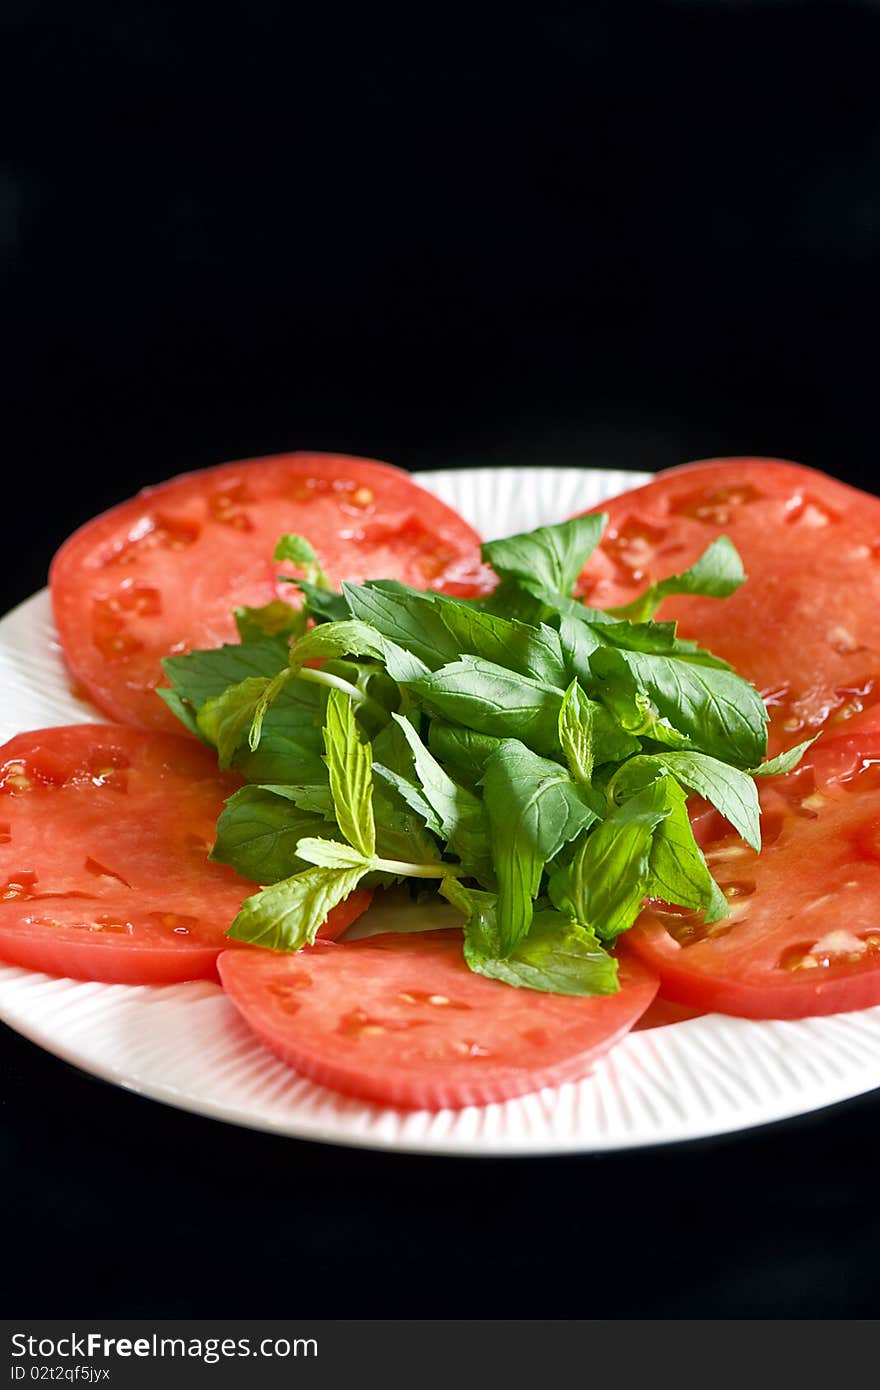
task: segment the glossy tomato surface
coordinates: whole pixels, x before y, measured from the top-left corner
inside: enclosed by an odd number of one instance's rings
[[[217,772],[213,754],[188,738],[88,724],[20,734],[0,749],[0,959],[53,974],[120,983],[164,983],[203,977],[216,979],[216,956],[233,945],[224,933],[243,900],[257,888],[228,867],[208,861],[216,819],[235,783]],[[368,905],[370,893],[357,893],[333,915],[324,932],[339,933]]]
[[[760,856],[743,844],[720,817],[702,817],[699,832],[708,864],[732,905],[729,917],[707,927],[697,915],[654,905],[626,936],[623,951],[634,954],[660,976],[662,997],[694,1008],[759,1018],[791,1018],[865,1008],[880,1000],[880,734],[854,734],[818,745],[811,759],[787,777],[768,779],[761,790],[764,847]]]
[[[611,996],[586,999],[543,994],[516,988],[471,973],[463,960],[461,931],[433,931],[417,934],[385,935],[348,943],[317,945],[307,953],[231,952],[219,958],[220,979],[234,1004],[261,1040],[300,1073],[329,1088],[381,1105],[433,1110],[488,1104],[586,1076],[597,1059],[628,1031],[654,998],[657,980],[635,960],[621,967],[621,992]]]
[[[260,606],[279,596],[294,601],[293,587],[278,582],[278,573],[295,571],[271,560],[279,535],[292,532],[307,536],[332,580],[391,577],[421,588],[434,587],[469,594],[487,586],[476,533],[457,513],[422,489],[402,470],[367,460],[323,454],[293,454],[224,465],[177,478],[150,489],[86,524],[61,547],[51,566],[50,583],[56,623],[68,668],[92,700],[112,718],[140,727],[180,731],[176,721],[154,692],[161,679],[161,657],[238,640],[233,615],[235,606]]]
[[[880,629],[876,616],[880,603],[880,500],[808,468],[776,460],[744,458],[704,461],[661,473],[654,481],[600,505],[611,519],[602,542],[583,574],[580,589],[588,602],[602,608],[626,604],[653,581],[684,570],[718,535],[728,535],[741,554],[748,579],[736,594],[724,600],[688,596],[665,599],[657,616],[680,621],[680,632],[725,659],[760,689],[771,715],[770,752],[788,747],[823,728],[839,733],[862,726],[880,728]]]

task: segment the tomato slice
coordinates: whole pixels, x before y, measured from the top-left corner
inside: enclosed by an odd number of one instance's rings
[[[234,944],[224,934],[241,903],[256,887],[226,866],[208,861],[216,819],[235,782],[218,773],[212,753],[191,739],[161,734],[145,734],[117,726],[77,725],[18,735],[0,749],[0,955],[5,961],[53,974],[120,983],[165,983],[202,977],[216,979],[216,956]],[[370,894],[358,892],[337,910],[324,931],[338,935],[369,904]]]
[[[260,1038],[298,1072],[329,1088],[381,1105],[432,1110],[487,1104],[584,1077],[648,1006],[656,991],[656,980],[634,960],[621,967],[621,991],[615,995],[590,999],[556,996],[521,990],[472,974],[463,961],[461,932],[444,930],[412,934],[384,935],[353,942],[318,946],[306,953],[230,952],[219,958],[220,978],[233,1003]]]
[[[880,735],[862,734],[837,738],[818,748],[808,762],[785,778],[771,779],[760,789],[765,846],[760,856],[743,844],[718,817],[712,834],[704,819],[702,839],[707,861],[731,903],[731,916],[707,927],[698,915],[654,905],[625,937],[623,952],[634,954],[660,976],[662,997],[695,1008],[752,1017],[789,1018],[859,1009],[880,1003],[880,839]]]
[[[115,719],[140,727],[180,731],[173,717],[153,691],[162,680],[161,657],[238,640],[232,612],[237,605],[260,606],[279,596],[295,601],[291,585],[279,585],[272,555],[280,533],[297,532],[308,537],[333,581],[389,577],[417,586],[470,594],[487,587],[487,573],[480,564],[478,534],[453,510],[421,488],[402,470],[367,460],[318,454],[294,454],[230,464],[179,477],[144,492],[83,526],[60,549],[49,572],[53,606],[64,656],[74,677],[99,708]]]
[[[716,536],[727,534],[741,554],[749,580],[730,598],[675,597],[664,601],[658,617],[679,620],[681,636],[696,639],[757,685],[770,709],[770,752],[788,747],[823,728],[842,733],[858,727],[880,727],[880,643],[875,615],[880,603],[880,500],[813,470],[790,463],[764,459],[738,458],[695,463],[663,473],[650,483],[592,509],[608,512],[610,523],[602,543],[583,573],[580,590],[590,604],[605,608],[628,603],[651,582],[688,567]]]

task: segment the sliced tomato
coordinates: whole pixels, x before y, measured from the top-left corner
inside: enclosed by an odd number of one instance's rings
[[[789,1018],[859,1009],[880,1003],[880,836],[880,734],[855,734],[820,744],[808,762],[785,778],[768,779],[760,791],[765,847],[759,856],[741,842],[718,816],[713,827],[705,816],[700,831],[707,862],[731,903],[729,917],[705,926],[698,915],[654,905],[626,936],[622,952],[633,954],[660,976],[662,997],[698,1009],[762,1018]]]
[[[687,1021],[704,1015],[705,1011],[679,1004],[672,1001],[657,997],[643,1015],[634,1024],[633,1031],[643,1031]]]
[[[329,1088],[383,1105],[432,1110],[487,1104],[584,1077],[648,1006],[656,991],[656,980],[635,961],[622,966],[620,993],[591,999],[555,996],[516,989],[471,973],[463,961],[460,931],[431,931],[418,934],[383,935],[349,943],[320,945],[300,955],[232,951],[219,959],[221,981],[235,1006],[264,1043],[300,1073]]]
[[[292,454],[225,465],[177,478],[147,490],[82,527],[60,549],[49,572],[53,606],[64,656],[74,677],[99,708],[115,719],[135,726],[179,731],[175,719],[153,692],[162,679],[161,657],[238,640],[232,612],[236,606],[260,606],[279,596],[294,601],[291,585],[279,585],[272,555],[280,533],[295,532],[308,537],[333,581],[389,577],[417,586],[470,594],[487,585],[487,573],[480,564],[478,535],[457,513],[414,483],[404,471],[373,461],[319,454]]]
[[[695,463],[660,474],[650,483],[600,505],[611,518],[604,539],[582,575],[580,590],[589,603],[601,608],[624,605],[655,580],[683,570],[719,535],[728,535],[742,556],[748,580],[735,595],[723,600],[690,596],[665,599],[658,617],[679,620],[681,636],[692,638],[726,660],[758,687],[770,709],[770,752],[788,747],[823,728],[844,733],[851,727],[880,727],[880,640],[876,618],[880,600],[880,500],[806,467],[767,459],[735,458]]]
[[[193,740],[162,734],[145,734],[117,726],[77,725],[18,735],[0,749],[0,959],[53,974],[120,983],[164,983],[203,977],[216,979],[216,956],[234,944],[224,934],[240,905],[256,888],[228,867],[208,861],[217,815],[236,784],[217,772],[214,755]],[[324,931],[338,935],[368,905],[370,893],[356,893],[334,914]]]

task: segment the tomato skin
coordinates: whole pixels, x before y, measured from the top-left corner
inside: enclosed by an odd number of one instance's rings
[[[218,772],[212,752],[190,739],[162,734],[146,734],[118,726],[84,724],[20,734],[0,748],[0,958],[9,963],[54,974],[114,983],[157,984],[200,978],[217,979],[216,957],[237,945],[224,934],[240,905],[257,887],[226,866],[208,861],[217,816],[237,781]],[[369,904],[371,893],[357,892],[333,914],[323,930],[328,936],[341,933]]]
[[[633,954],[659,975],[661,998],[694,1008],[754,1018],[794,1018],[861,1009],[880,1003],[880,925],[875,904],[880,900],[880,864],[876,852],[876,827],[880,818],[880,735],[867,733],[838,738],[818,747],[806,763],[788,777],[768,779],[761,789],[763,820],[773,827],[772,839],[759,857],[729,834],[703,844],[710,867],[730,894],[735,917],[709,928],[655,909],[644,912],[622,943],[621,954]]]
[[[271,560],[280,533],[306,534],[333,580],[387,577],[467,595],[492,587],[489,573],[480,563],[478,535],[458,514],[416,484],[405,471],[370,460],[331,455],[302,453],[247,460],[187,474],[150,488],[84,525],[58,550],[49,572],[53,609],[64,656],[72,675],[96,705],[110,717],[137,727],[180,732],[180,726],[154,691],[162,679],[162,656],[239,640],[232,611],[237,606],[262,606],[278,596],[296,603],[296,591],[277,576],[292,569]]]
[[[461,932],[444,930],[413,934],[383,935],[346,943],[326,943],[298,955],[235,952],[221,955],[218,965],[223,986],[243,1018],[267,1046],[301,1074],[326,1087],[379,1105],[434,1111],[489,1104],[584,1077],[651,1003],[657,987],[655,978],[635,960],[621,965],[621,991],[616,995],[590,999],[555,996],[521,990],[472,974],[463,961]]]
[[[609,514],[609,528],[581,578],[580,590],[589,602],[600,608],[624,605],[655,580],[683,570],[719,535],[728,535],[741,554],[748,579],[738,592],[723,600],[685,595],[664,600],[657,616],[680,621],[680,632],[725,659],[758,687],[770,707],[770,753],[794,744],[826,727],[830,735],[880,726],[880,654],[874,618],[880,604],[880,500],[814,470],[780,460],[731,457],[693,463],[658,474],[652,482],[591,509]]]

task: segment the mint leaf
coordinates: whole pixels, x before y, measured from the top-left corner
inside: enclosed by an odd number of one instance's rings
[[[197,711],[210,699],[222,695],[227,688],[251,677],[271,677],[286,667],[289,655],[287,641],[275,637],[240,645],[228,644],[215,649],[195,650],[183,655],[163,658],[162,667],[171,684],[171,690],[161,688],[156,692],[174,709],[169,697],[176,696],[190,711]]]
[[[557,525],[541,527],[530,532],[486,543],[481,548],[482,558],[503,578],[545,587],[553,594],[570,595],[587,560],[598,545],[607,517],[600,513],[573,518]]]
[[[372,756],[370,746],[361,741],[350,701],[338,691],[332,689],[328,695],[324,729],[325,761],[328,769],[330,789],[339,827],[348,842],[366,859],[375,854],[376,841],[372,802]]]
[[[506,739],[487,762],[483,783],[493,857],[498,884],[497,917],[500,955],[507,956],[530,929],[533,911],[533,899],[537,896],[544,867],[568,841],[596,820],[596,812],[587,804],[569,775],[559,764],[539,757],[521,742]]]
[[[544,683],[522,676],[481,658],[465,657],[409,683],[410,688],[430,713],[467,726],[479,732],[502,738],[517,738],[539,752],[551,755],[558,752],[558,720],[564,692]]]
[[[295,951],[307,944],[311,944],[331,911],[354,891],[363,875],[363,867],[341,868],[314,867],[265,888],[245,901],[226,934],[233,938],[273,950]]]
[[[610,611],[616,616],[636,622],[652,617],[665,597],[678,594],[700,595],[718,598],[727,597],[736,591],[746,579],[740,557],[729,537],[721,536],[711,543],[704,553],[684,573],[672,575],[650,587],[645,593],[628,605]]]
[[[798,765],[805,754],[820,735],[818,734],[813,737],[800,743],[788,750],[779,754],[775,757],[751,769],[751,775],[757,777],[784,775],[790,772]]]
[[[304,837],[297,843],[297,854],[300,859],[318,867],[337,869],[360,868],[363,872],[372,867],[370,858],[364,856],[353,846],[322,837]]]
[[[249,677],[235,685],[231,686],[220,695],[208,700],[197,713],[197,725],[202,736],[217,749],[220,768],[228,768],[245,734],[253,726],[259,709],[265,710],[267,700],[279,677]],[[281,677],[286,678],[287,672],[281,672]]]
[[[354,654],[375,658],[384,662],[391,677],[397,682],[418,679],[426,670],[425,664],[415,656],[384,637],[366,622],[354,619],[344,621],[325,623],[314,628],[296,643],[290,654],[290,666],[295,673],[301,674],[309,661],[324,660]],[[321,674],[317,673],[311,673],[312,679]]]
[[[612,942],[634,922],[650,881],[650,857],[655,829],[673,809],[675,793],[673,779],[663,777],[615,809],[594,829],[581,836],[569,861],[552,868],[549,880],[549,893],[555,908],[592,929],[602,941]]]

